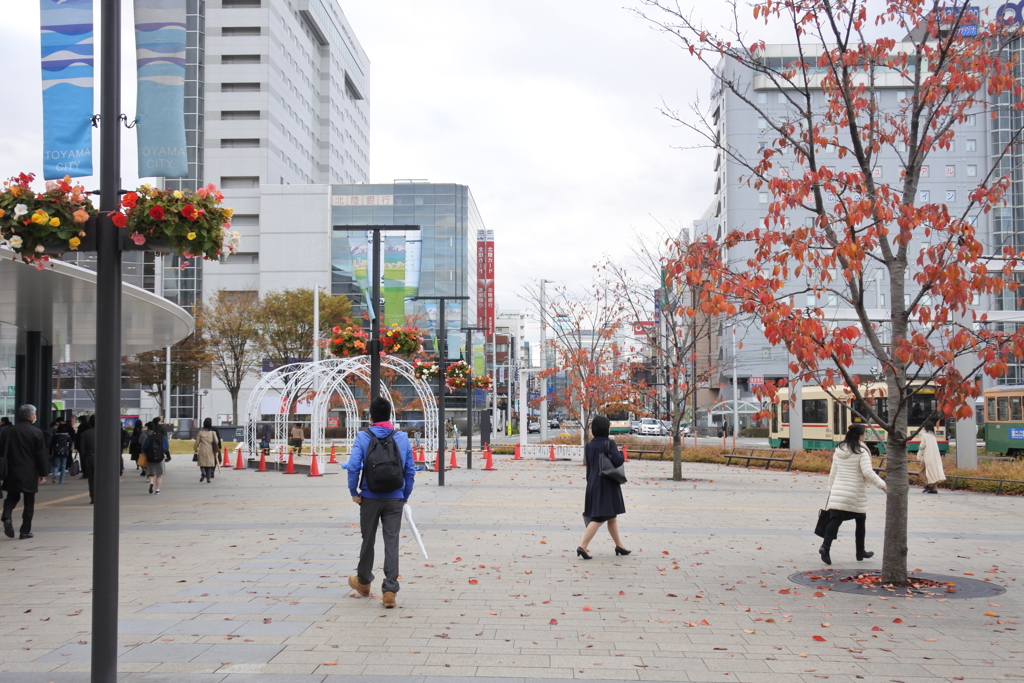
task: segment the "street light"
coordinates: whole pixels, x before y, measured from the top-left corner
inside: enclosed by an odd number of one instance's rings
[[[438,342],[437,346],[438,356],[438,443],[437,458],[438,486],[444,486],[444,477],[445,469],[443,457],[444,453],[444,442],[445,406],[446,402],[445,389],[447,358],[447,334],[445,317],[447,300],[469,300],[469,296],[418,296],[413,298],[414,301],[428,300],[437,301],[439,309],[438,320]]]
[[[540,439],[542,443],[546,441],[548,425],[547,414],[547,378],[543,374],[546,369],[546,335],[545,316],[546,312],[545,299],[545,284],[550,283],[555,284],[552,280],[540,279],[540,370],[541,374],[540,379]]]
[[[486,332],[490,329],[486,327],[464,327],[460,329],[467,333],[467,353],[469,372],[467,379],[467,469],[472,469],[473,413],[473,389],[472,385],[473,367],[473,331],[480,331]],[[481,442],[483,442],[483,430],[481,430]],[[486,374],[486,351],[485,353],[485,376]]]

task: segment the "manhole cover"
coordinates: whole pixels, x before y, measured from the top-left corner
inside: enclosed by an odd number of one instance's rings
[[[920,572],[910,572],[911,586],[897,587],[880,584],[880,571],[859,572],[848,570],[824,570],[799,572],[791,575],[788,579],[794,583],[822,590],[850,593],[865,593],[873,595],[888,595],[951,599],[984,598],[1000,595],[1006,592],[1004,587],[991,582],[957,576],[943,575]]]

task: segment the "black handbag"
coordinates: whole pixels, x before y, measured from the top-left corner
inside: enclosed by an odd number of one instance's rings
[[[814,529],[814,534],[822,538],[825,538],[827,528],[830,518],[828,507],[828,501],[830,498],[830,494],[827,500],[825,509],[820,509],[818,515],[817,523]]]
[[[620,485],[626,483],[627,479],[624,470],[624,464],[617,467],[613,465],[606,447],[606,450],[602,452],[601,459],[600,476],[614,481]]]

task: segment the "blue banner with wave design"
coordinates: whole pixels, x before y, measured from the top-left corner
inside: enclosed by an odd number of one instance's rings
[[[92,132],[94,67],[93,14],[93,0],[40,0],[43,115],[43,159],[44,179],[59,179],[67,175],[79,177],[92,175]]]
[[[134,0],[137,68],[137,117],[139,175],[143,177],[154,176],[176,178],[188,176],[184,110],[184,85],[186,69],[186,0]]]

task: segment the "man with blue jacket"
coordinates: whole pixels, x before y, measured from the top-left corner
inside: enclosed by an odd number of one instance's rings
[[[371,425],[367,431],[362,431],[356,436],[351,455],[347,464],[349,490],[353,501],[360,506],[360,522],[362,541],[357,573],[349,578],[349,586],[364,597],[369,595],[370,585],[373,581],[374,547],[378,525],[382,526],[385,555],[384,563],[383,604],[385,608],[394,608],[399,587],[399,537],[404,504],[408,501],[414,485],[415,467],[411,447],[406,433],[396,430],[390,421],[392,406],[386,399],[379,397],[370,404]],[[397,486],[392,490],[373,492],[370,487],[377,488],[367,478],[369,466],[373,465],[382,471],[388,470],[387,453],[382,448],[397,450],[397,456],[400,460],[401,474],[398,473],[398,463],[394,463],[393,473]],[[372,456],[378,463],[367,463],[367,456]],[[370,453],[375,446],[376,452]]]

